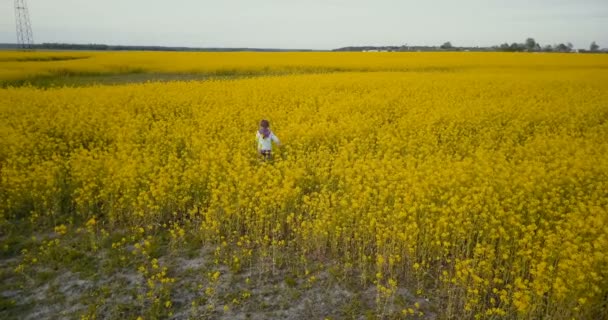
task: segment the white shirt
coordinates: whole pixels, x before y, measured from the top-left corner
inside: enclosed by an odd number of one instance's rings
[[[257,144],[258,146],[258,150],[263,150],[268,151],[272,150],[272,141],[273,141],[277,144],[281,143],[280,142],[278,138],[271,131],[269,136],[265,139],[262,134],[258,131],[256,133]]]

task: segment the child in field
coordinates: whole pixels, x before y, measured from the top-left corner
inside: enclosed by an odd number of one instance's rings
[[[265,159],[270,160],[272,157],[272,142],[274,141],[277,146],[280,146],[280,142],[278,138],[269,128],[269,121],[264,119],[265,120],[261,120],[259,129],[256,133],[257,149],[260,155]]]

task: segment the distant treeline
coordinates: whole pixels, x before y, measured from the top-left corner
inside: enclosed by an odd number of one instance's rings
[[[439,46],[412,46],[404,45],[402,46],[354,46],[344,47],[332,50],[333,51],[363,51],[396,52],[419,51],[423,52],[426,51],[496,51],[489,47],[458,47],[442,48]]]
[[[572,44],[568,42],[551,45],[546,45],[542,46],[532,38],[527,38],[525,42],[521,43],[516,42],[487,47],[477,47],[455,46],[449,41],[437,46],[424,46],[412,45],[390,46],[349,46],[331,50],[332,51],[383,51],[396,52],[419,51],[470,51],[489,52],[494,51],[517,52],[555,52],[604,53],[608,53],[608,48],[600,49],[600,46],[594,42],[590,44],[589,49],[574,49]],[[18,49],[63,50],[83,50],[106,51],[184,51],[207,52],[232,52],[245,51],[268,52],[295,52],[318,51],[328,51],[326,50],[298,49],[262,48],[208,48],[186,47],[154,46],[135,46],[121,45],[87,44],[51,43],[44,43],[40,44],[35,44],[27,48],[20,47],[18,44],[0,44],[0,48],[9,49]]]
[[[546,45],[542,46],[532,38],[527,38],[525,42],[519,43],[515,42],[510,44],[506,43],[499,45],[488,47],[464,47],[454,46],[450,41],[437,46],[412,46],[408,45],[396,46],[352,46],[335,49],[332,51],[387,51],[391,52],[396,51],[481,51],[479,52],[490,51],[519,52],[559,52],[566,53],[570,52],[589,53],[608,53],[608,48],[600,49],[599,45],[594,42],[590,44],[589,49],[574,49],[572,43],[562,43],[551,45]]]
[[[289,49],[267,48],[206,48],[184,47],[154,46],[138,46],[116,45],[94,44],[80,44],[58,43],[44,43],[40,44],[35,44],[25,49],[56,50],[82,50],[105,51],[185,51],[208,52],[231,52],[246,51],[269,52],[298,51],[296,52],[311,51],[315,51],[308,49]],[[0,44],[0,48],[11,49],[19,49],[23,48],[17,44]]]

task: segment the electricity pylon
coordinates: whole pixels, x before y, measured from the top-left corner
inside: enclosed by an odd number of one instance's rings
[[[34,43],[33,40],[33,36],[27,5],[25,0],[15,0],[15,16],[17,36],[17,41],[20,48],[25,49],[31,49]]]

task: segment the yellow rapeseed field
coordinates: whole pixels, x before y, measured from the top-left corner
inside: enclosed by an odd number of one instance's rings
[[[464,53],[417,52],[407,53],[384,52],[376,53],[344,52],[290,52],[280,53],[258,52],[224,52],[220,53],[208,52],[34,52],[0,51],[0,83],[4,81],[36,77],[97,74],[149,73],[205,73],[221,75],[244,74],[283,74],[308,72],[319,73],[342,71],[451,71],[456,72],[493,69],[502,72],[530,72],[546,70],[563,71],[578,71],[599,70],[608,68],[608,60],[602,55],[533,54],[483,53],[468,52]]]
[[[108,86],[38,88],[30,86],[0,88],[0,221],[5,228],[18,221],[27,221],[40,229],[69,235],[73,227],[136,230],[143,233],[165,228],[177,239],[189,233],[203,244],[221,244],[235,248],[231,262],[237,265],[256,252],[287,252],[296,264],[308,261],[332,261],[362,271],[363,281],[375,284],[380,298],[398,295],[398,287],[407,286],[437,303],[437,318],[516,319],[583,319],[607,315],[608,294],[608,55],[463,53],[2,53],[0,57],[2,80],[53,75],[55,71],[110,73],[132,72],[179,73],[258,72],[272,75],[226,80],[155,82]],[[267,118],[282,143],[272,162],[259,161],[253,140],[259,119]],[[89,57],[69,60],[40,59],[44,57]],[[401,316],[417,316],[406,308]]]

